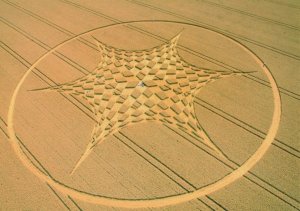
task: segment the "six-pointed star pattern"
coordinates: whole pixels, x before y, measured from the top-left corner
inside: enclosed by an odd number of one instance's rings
[[[107,136],[130,124],[139,123],[146,121],[156,121],[163,124],[180,129],[192,135],[212,149],[220,156],[224,157],[224,155],[212,141],[200,125],[196,118],[193,103],[194,98],[198,90],[208,83],[228,76],[245,74],[240,72],[214,70],[197,67],[188,63],[181,58],[177,51],[176,45],[181,34],[179,34],[167,42],[151,49],[136,51],[123,50],[113,47],[96,40],[100,53],[100,62],[95,70],[89,74],[72,82],[48,88],[45,90],[53,90],[79,96],[88,102],[94,113],[97,122],[94,127],[90,140],[86,149],[74,167],[71,173],[72,174],[88,156],[92,151],[95,146],[103,142]]]

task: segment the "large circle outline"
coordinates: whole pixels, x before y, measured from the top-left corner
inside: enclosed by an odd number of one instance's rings
[[[177,21],[159,20],[140,20],[138,21],[131,21],[112,24],[95,28],[91,30],[84,32],[64,41],[56,46],[36,60],[32,65],[25,73],[17,85],[13,93],[10,103],[8,113],[8,132],[12,146],[16,154],[21,161],[29,170],[43,181],[46,182],[58,190],[75,198],[81,200],[91,203],[115,207],[134,208],[157,207],[172,205],[189,201],[212,193],[230,184],[244,175],[263,157],[272,143],[275,137],[279,127],[281,114],[281,100],[279,90],[275,80],[267,66],[254,52],[237,40],[217,31],[201,25]],[[27,77],[37,65],[41,61],[60,47],[76,39],[100,29],[134,23],[148,23],[158,22],[163,23],[172,23],[199,27],[210,32],[212,32],[236,44],[250,54],[254,60],[258,63],[269,80],[273,95],[274,103],[274,107],[272,119],[267,135],[260,146],[253,155],[238,168],[232,172],[216,182],[191,192],[184,193],[177,195],[148,199],[119,199],[96,195],[91,194],[79,191],[63,184],[46,174],[36,167],[24,153],[18,140],[15,133],[13,119],[16,100],[20,89]]]

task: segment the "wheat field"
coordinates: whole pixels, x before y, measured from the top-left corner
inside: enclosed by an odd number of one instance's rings
[[[300,210],[300,143],[300,73],[300,2],[296,0],[281,1],[275,0],[240,1],[236,0],[143,1],[139,0],[100,1],[92,0],[1,0],[0,65],[0,210],[216,210]]]

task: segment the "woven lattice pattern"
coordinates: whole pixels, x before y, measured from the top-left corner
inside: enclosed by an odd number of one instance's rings
[[[196,137],[219,154],[222,156],[222,152],[216,147],[203,130],[196,118],[193,106],[193,100],[195,95],[199,89],[208,83],[227,76],[242,74],[231,71],[221,71],[199,68],[184,61],[179,55],[176,47],[180,35],[178,35],[168,42],[157,47],[139,51],[130,51],[118,49],[97,41],[97,43],[100,53],[100,62],[95,70],[91,73],[75,81],[50,88],[48,89],[80,96],[88,102],[95,115],[96,123],[93,130],[90,141],[85,151],[73,170],[74,171],[89,154],[95,146],[105,140],[105,137],[112,134],[127,125],[147,121],[156,121],[184,131]]]

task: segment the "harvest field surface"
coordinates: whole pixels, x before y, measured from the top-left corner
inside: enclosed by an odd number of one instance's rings
[[[190,0],[186,1],[130,0],[0,0],[0,210],[179,210],[300,210],[300,32],[300,1],[296,0]]]

